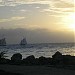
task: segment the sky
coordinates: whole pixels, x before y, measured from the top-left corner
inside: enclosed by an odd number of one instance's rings
[[[28,43],[46,43],[63,42],[74,42],[75,36],[74,37],[75,31],[75,20],[74,22],[75,16],[75,1],[73,0],[0,0],[0,38],[5,37],[6,37],[9,44],[15,43],[19,43],[22,38],[25,37],[27,38]]]

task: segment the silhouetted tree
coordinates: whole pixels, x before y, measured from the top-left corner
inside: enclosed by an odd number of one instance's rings
[[[5,55],[7,51],[4,51],[0,52],[0,64],[5,64],[10,62],[10,60],[6,58],[8,56]]]
[[[5,51],[1,51],[3,52],[0,52],[0,59],[7,57],[6,55],[5,57],[6,52]]]

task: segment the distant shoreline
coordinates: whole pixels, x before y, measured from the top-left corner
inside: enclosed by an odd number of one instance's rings
[[[75,42],[63,42],[61,43],[29,43],[26,45],[35,45],[40,44],[38,45],[43,44],[75,44]],[[21,45],[19,44],[8,44],[5,46],[12,45]]]

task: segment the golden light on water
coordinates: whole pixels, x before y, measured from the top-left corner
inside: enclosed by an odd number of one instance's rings
[[[62,19],[63,23],[65,26],[66,27],[70,30],[73,30],[75,33],[75,13],[72,13],[66,16]]]

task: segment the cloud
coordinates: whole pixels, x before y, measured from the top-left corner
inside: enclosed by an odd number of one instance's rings
[[[11,20],[20,20],[25,18],[26,17],[22,17],[18,16],[19,17],[11,17]]]
[[[34,3],[47,4],[52,3],[52,4],[57,2],[61,2],[62,1],[67,3],[74,4],[73,2],[75,1],[71,0],[0,0],[0,3],[1,5],[14,6],[22,4],[30,4]]]
[[[74,12],[74,1],[72,0],[67,1],[67,0],[51,0],[51,1],[48,1],[48,5],[50,6],[46,9],[41,10],[41,12],[49,13],[49,16],[51,14],[51,15],[56,15],[56,16],[59,16],[61,14],[61,16],[67,14]],[[46,3],[47,4],[47,3]],[[59,14],[59,15],[58,14]]]
[[[30,5],[28,4],[33,5],[41,4],[44,5],[42,4],[46,5],[45,4],[50,6],[46,9],[48,10],[53,11],[56,13],[61,13],[62,12],[63,13],[65,11],[69,11],[67,12],[74,11],[74,1],[72,0],[1,0],[0,3],[1,6],[18,6],[21,5],[26,4]],[[20,11],[24,12],[26,10],[23,9]],[[36,9],[40,7],[38,6],[37,6]],[[41,11],[42,11],[42,10],[41,9]],[[44,11],[44,10],[43,9],[43,11]],[[46,10],[46,12],[47,12],[47,11]]]
[[[4,27],[7,26],[7,29],[10,25],[11,27],[9,28],[17,27],[17,28],[25,26],[26,27],[24,24],[28,25],[27,27],[31,28],[32,26],[32,28],[43,27],[49,28],[49,27],[51,28],[52,26],[56,26],[57,21],[58,22],[61,22],[61,18],[67,15],[68,14],[72,13],[73,11],[74,13],[74,5],[73,0],[0,0],[0,5],[3,5],[1,6],[0,7],[0,19],[1,17],[0,22],[1,22],[0,25],[1,23],[0,27]],[[4,24],[3,22],[8,22]],[[27,17],[26,18],[26,19],[23,18]],[[59,25],[60,27],[62,26],[60,25]],[[15,16],[17,17],[12,17]],[[9,22],[12,21],[14,22]],[[19,20],[21,21],[18,21]],[[16,22],[17,21],[19,22]]]
[[[60,0],[66,2],[67,3],[74,4],[74,0]]]
[[[14,21],[20,20],[26,18],[24,17],[16,16],[18,17],[13,17],[6,19],[0,19],[0,22],[3,22]]]
[[[22,12],[26,12],[28,10],[23,9],[19,10]]]

